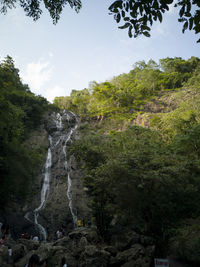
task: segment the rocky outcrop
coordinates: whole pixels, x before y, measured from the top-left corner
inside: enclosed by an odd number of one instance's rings
[[[115,267],[119,266],[128,267],[149,267],[153,256],[154,246],[141,244],[138,239],[136,243],[127,241],[127,245],[129,242],[129,246],[125,249],[120,250],[113,245],[108,245],[104,243],[97,233],[95,228],[83,228],[78,228],[62,238],[55,241],[49,242],[35,243],[34,241],[30,240],[21,239],[17,241],[8,240],[0,256],[0,266],[4,267],[7,266],[24,267],[31,255],[36,254],[39,256],[40,260],[47,260],[47,267],[56,267],[60,266],[61,260],[64,256],[69,267],[104,267],[111,266]],[[9,243],[13,250],[13,255],[11,259],[12,263],[10,265],[6,263],[8,255],[7,247]],[[134,236],[135,232],[132,232],[132,236]]]
[[[68,151],[76,135],[76,128],[78,125],[78,117],[70,111],[64,111],[60,114],[52,113],[45,115],[40,129],[32,133],[28,141],[30,147],[40,147],[47,151],[50,146],[51,150],[51,161],[52,161],[50,173],[49,188],[46,193],[46,198],[44,203],[38,212],[38,216],[37,218],[38,224],[42,225],[45,229],[49,238],[51,239],[55,236],[55,232],[60,228],[64,229],[65,233],[71,231],[74,227],[74,223],[71,208],[76,217],[82,219],[90,216],[90,212],[87,206],[87,200],[86,195],[83,189],[82,176],[81,171],[77,168],[77,164],[74,156],[70,157]],[[39,170],[39,174],[33,182],[31,190],[32,194],[28,197],[27,202],[22,205],[10,203],[10,207],[7,207],[6,212],[0,215],[0,221],[9,224],[12,236],[18,238],[21,233],[27,232],[31,235],[40,235],[39,229],[35,223],[34,211],[41,205],[41,192],[43,187],[45,174],[45,166],[46,156],[44,159],[43,167]],[[69,175],[70,177],[70,191],[69,188]],[[69,194],[71,199],[71,204],[69,198]]]
[[[78,119],[75,114],[68,111],[65,111],[60,114],[53,113],[46,117],[45,124],[45,129],[52,139],[51,150],[52,163],[50,177],[50,189],[43,208],[40,210],[38,222],[44,225],[51,239],[55,233],[55,231],[62,227],[66,233],[74,228],[74,224],[72,216],[72,211],[70,208],[69,197],[66,195],[69,193],[72,199],[71,203],[73,212],[77,218],[82,218],[88,214],[87,202],[82,183],[81,176],[81,172],[76,167],[76,161],[72,156],[70,159],[68,152],[70,146],[75,135],[75,131],[78,124]],[[40,196],[37,197],[38,204],[31,208],[33,209],[39,206]],[[68,176],[70,176],[71,183],[70,192],[69,192],[69,181]],[[44,179],[40,174],[41,181]],[[41,191],[41,184],[39,192]]]

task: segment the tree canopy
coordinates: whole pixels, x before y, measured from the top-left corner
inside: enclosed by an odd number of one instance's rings
[[[16,3],[20,5],[24,10],[27,16],[34,18],[32,19],[37,21],[40,17],[42,13],[41,4],[43,3],[45,7],[48,11],[52,19],[54,24],[56,24],[60,18],[60,14],[62,13],[63,8],[67,5],[68,5],[77,12],[79,11],[82,5],[80,0],[53,0],[55,1],[45,0],[42,1],[38,0],[2,0],[0,4],[1,10],[0,8],[1,13],[7,13],[8,8],[10,9],[14,7]]]
[[[153,0],[139,0],[117,0],[112,3],[109,9],[110,14],[114,16],[114,18],[117,23],[124,22],[124,25],[118,27],[121,29],[128,29],[128,33],[129,37],[136,37],[140,35],[143,35],[150,38],[150,32],[154,21],[158,21],[162,22],[164,13],[169,11],[169,5],[174,3],[174,7],[179,9],[179,16],[178,21],[183,24],[182,32],[184,33],[186,29],[193,30],[197,35],[200,31],[200,4],[199,0]],[[63,9],[67,4],[78,13],[82,5],[81,0],[53,0],[55,1],[45,0],[42,1],[38,0],[2,0],[0,3],[0,9],[1,13],[6,13],[8,9],[15,7],[15,4],[19,4],[24,10],[27,16],[31,17],[35,20],[39,19],[42,13],[41,4],[43,3],[45,7],[48,11],[55,25],[58,21]],[[196,42],[200,42],[200,38],[199,40]]]
[[[34,177],[38,171],[38,167],[42,161],[46,151],[42,148],[32,148],[29,146],[27,141],[31,132],[35,130],[40,126],[42,117],[45,112],[52,109],[54,107],[43,97],[34,95],[30,90],[28,86],[22,83],[19,74],[19,70],[15,67],[13,59],[8,55],[0,64],[0,179],[0,196],[1,194],[0,205],[2,209],[5,203],[14,199],[23,200],[29,192],[30,187],[29,186]]]
[[[135,229],[139,232],[152,238],[156,247],[155,256],[162,257],[169,255],[168,246],[177,234],[179,242],[179,253],[182,259],[187,259],[191,266],[199,266],[200,262],[199,253],[199,236],[195,237],[186,236],[185,233],[199,233],[199,224],[192,222],[200,219],[200,199],[199,195],[200,185],[200,78],[199,70],[200,66],[200,59],[195,57],[185,60],[179,57],[169,58],[160,59],[159,64],[152,60],[137,62],[129,73],[125,73],[115,77],[109,81],[98,83],[93,82],[92,87],[79,92],[74,90],[70,97],[56,98],[55,103],[62,108],[66,107],[80,114],[81,120],[79,131],[79,139],[74,141],[70,151],[80,163],[83,173],[83,179],[94,220],[100,233],[105,239],[113,237],[113,233],[118,233],[129,227]],[[188,244],[190,244],[192,255],[183,253],[188,250]]]
[[[128,29],[128,33],[130,37],[136,37],[142,34],[150,38],[150,31],[154,21],[158,21],[162,22],[164,13],[169,11],[169,5],[174,3],[174,7],[179,9],[179,16],[178,21],[184,24],[183,25],[182,32],[184,33],[186,29],[194,30],[197,35],[200,31],[200,4],[199,0],[180,0],[176,1],[172,0],[140,0],[142,1],[134,0],[116,0],[109,8],[110,12],[114,15],[114,18],[118,24],[121,21],[123,21],[125,25],[118,27],[121,29]],[[196,42],[200,42],[200,38],[199,40]]]

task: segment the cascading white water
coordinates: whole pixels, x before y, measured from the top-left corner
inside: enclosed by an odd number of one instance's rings
[[[44,179],[41,192],[41,202],[38,208],[35,209],[33,213],[34,213],[34,222],[37,227],[38,227],[40,234],[42,237],[42,239],[46,240],[47,236],[47,234],[45,228],[40,224],[38,222],[39,211],[44,207],[46,199],[47,199],[50,187],[50,179],[51,173],[52,157],[51,150],[52,142],[52,138],[53,137],[49,136],[49,140],[50,146],[48,149],[47,157],[46,159],[45,168]]]
[[[58,114],[57,112],[56,117],[56,126],[58,130],[62,130],[63,126],[62,125],[62,117],[59,112]]]
[[[52,142],[52,138],[53,137],[49,136],[49,141],[50,145],[48,149],[45,165],[44,178],[44,179],[41,192],[41,201],[39,207],[34,210],[33,213],[33,219],[34,223],[38,229],[39,231],[41,241],[42,240],[46,240],[47,236],[47,234],[45,228],[40,224],[38,222],[39,211],[44,207],[46,199],[47,199],[50,187],[50,179],[51,173],[52,157],[51,150]],[[30,220],[31,214],[30,210],[29,212],[26,213],[24,217],[29,221],[32,222],[31,218]]]
[[[70,168],[67,161],[67,154],[66,150],[68,142],[71,140],[72,135],[76,129],[78,124],[77,123],[77,119],[75,114],[71,112],[72,116],[71,116],[66,112],[64,110],[63,115],[69,123],[73,116],[76,122],[74,127],[69,130],[71,131],[67,132],[63,129],[62,117],[58,112],[54,121],[56,125],[57,130],[49,138],[49,146],[48,150],[45,164],[44,169],[44,178],[42,187],[41,192],[41,198],[40,205],[35,209],[31,213],[31,211],[27,212],[24,217],[29,221],[34,223],[37,228],[38,228],[41,240],[47,240],[47,233],[45,229],[38,221],[39,214],[40,210],[44,208],[47,200],[50,189],[51,172],[52,164],[52,153],[54,156],[54,150],[57,150],[57,153],[62,153],[58,149],[62,149],[64,156],[64,165],[67,175],[67,180],[68,186],[67,191],[67,195],[69,202],[69,206],[71,214],[73,219],[74,227],[77,227],[77,217],[74,210],[72,203],[72,193],[71,189],[72,183],[70,176]]]
[[[76,129],[78,125],[77,124],[77,119],[76,119],[76,123],[74,127],[74,129],[73,127],[68,135],[67,139],[65,141],[63,148],[63,152],[65,156],[65,163],[64,163],[66,171],[67,171],[67,179],[68,183],[67,196],[69,201],[69,205],[70,211],[72,215],[74,227],[77,227],[77,224],[78,220],[76,214],[75,214],[72,202],[72,193],[71,191],[72,181],[70,177],[70,168],[68,166],[67,157],[66,148],[67,144],[71,138],[72,135]],[[75,114],[71,112],[72,115],[76,118],[76,116]]]

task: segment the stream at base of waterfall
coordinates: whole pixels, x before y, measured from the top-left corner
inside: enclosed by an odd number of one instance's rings
[[[43,226],[37,221],[40,215],[40,211],[45,208],[46,201],[47,201],[50,189],[50,182],[53,178],[51,174],[52,162],[52,153],[55,148],[60,144],[62,144],[60,153],[64,153],[64,167],[66,171],[67,187],[66,197],[68,198],[69,204],[69,208],[72,216],[73,222],[74,227],[77,227],[77,217],[73,207],[72,198],[72,192],[71,188],[72,182],[70,176],[70,167],[67,160],[67,145],[71,140],[72,136],[78,125],[78,121],[76,115],[72,112],[67,111],[63,111],[62,115],[59,113],[55,114],[54,120],[56,128],[55,132],[48,136],[49,142],[49,146],[44,167],[43,179],[41,193],[40,201],[40,205],[32,211],[27,212],[24,217],[32,223],[34,223],[36,228],[39,232],[40,240],[47,240],[47,232],[44,226]],[[62,120],[63,114],[67,118],[68,124],[72,118],[74,121],[73,127],[64,127]]]

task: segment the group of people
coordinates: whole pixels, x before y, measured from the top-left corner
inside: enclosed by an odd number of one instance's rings
[[[20,236],[20,238],[31,240],[31,239],[36,242],[39,242],[39,237],[37,235],[33,236],[32,236],[27,233],[22,233]]]

